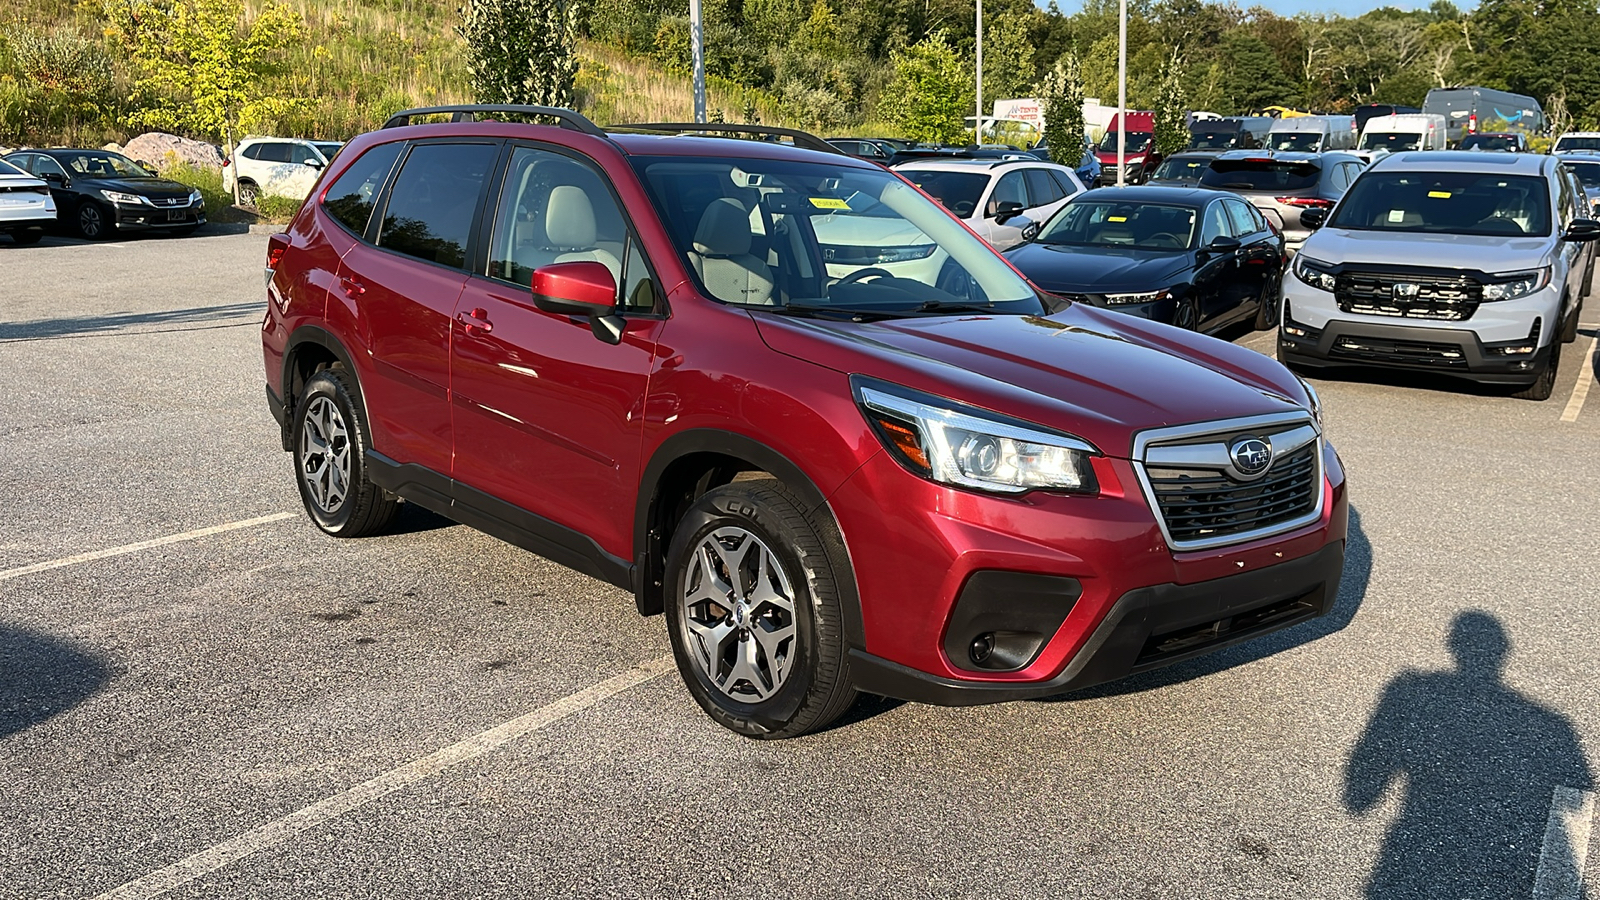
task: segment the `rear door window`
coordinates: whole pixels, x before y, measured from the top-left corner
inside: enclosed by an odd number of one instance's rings
[[[487,179],[498,155],[498,144],[434,143],[415,145],[406,156],[389,194],[377,243],[384,248],[430,262],[456,268],[464,268],[472,228]]]
[[[1240,200],[1229,198],[1223,202],[1229,216],[1232,236],[1242,239],[1246,238],[1254,234],[1259,230],[1250,205]]]
[[[1208,246],[1220,237],[1231,235],[1231,224],[1221,201],[1215,201],[1207,207],[1202,221],[1201,246]]]
[[[339,176],[326,193],[323,207],[332,217],[358,236],[365,234],[378,195],[404,145],[397,142],[377,146],[367,151]]]
[[[1028,206],[1035,207],[1051,204],[1061,199],[1065,195],[1051,177],[1049,171],[1041,168],[1031,168],[1025,171],[1026,180],[1031,202]]]

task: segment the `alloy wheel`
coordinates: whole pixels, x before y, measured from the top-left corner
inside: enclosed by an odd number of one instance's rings
[[[693,659],[704,676],[721,692],[739,702],[758,703],[769,699],[783,687],[797,661],[795,592],[777,556],[756,535],[739,526],[720,527],[705,536],[695,551],[685,578],[681,617]]]
[[[79,210],[78,221],[81,234],[86,238],[92,239],[97,238],[102,234],[105,225],[103,215],[99,207],[92,203],[85,203]]]
[[[347,427],[337,407],[329,397],[319,396],[312,400],[306,412],[301,432],[300,461],[302,478],[314,502],[326,514],[333,514],[340,508],[349,492],[351,469],[351,443]]]

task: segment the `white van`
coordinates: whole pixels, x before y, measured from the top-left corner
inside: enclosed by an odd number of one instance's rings
[[[1389,152],[1442,150],[1446,148],[1446,121],[1442,115],[1422,113],[1381,116],[1370,119],[1362,133],[1358,148],[1364,151],[1385,151]]]
[[[1272,124],[1266,142],[1268,148],[1275,151],[1321,152],[1352,149],[1356,144],[1356,136],[1353,116],[1329,116],[1317,115],[1280,119]]]

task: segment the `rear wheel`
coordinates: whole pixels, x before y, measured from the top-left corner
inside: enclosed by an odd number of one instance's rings
[[[399,501],[366,479],[364,454],[370,446],[364,418],[358,412],[354,379],[345,370],[325,369],[313,376],[304,389],[294,418],[293,453],[297,484],[307,512],[321,530],[339,538],[356,538],[378,533],[392,522],[399,510]]]
[[[1558,374],[1561,345],[1554,342],[1549,348],[1549,356],[1537,379],[1530,385],[1513,393],[1514,398],[1538,401],[1547,400],[1552,395]]]
[[[733,483],[707,492],[691,506],[676,529],[667,558],[668,627],[678,667],[691,695],[715,721],[742,735],[767,739],[795,737],[827,726],[856,700],[844,638],[838,580],[817,529],[798,502],[775,480]]]
[[[241,180],[238,184],[238,206],[249,208],[256,208],[259,196],[259,188],[255,183],[247,180]]]

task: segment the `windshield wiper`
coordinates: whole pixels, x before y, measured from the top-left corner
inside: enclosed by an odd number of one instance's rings
[[[923,302],[917,310],[921,312],[936,312],[940,313],[963,312],[972,312],[985,313],[994,312],[993,304],[981,304],[950,302],[935,300],[929,300]]]
[[[843,321],[863,322],[895,317],[911,310],[869,310],[838,306],[788,303],[769,307],[761,306],[753,306],[749,308],[788,315],[825,318]]]

